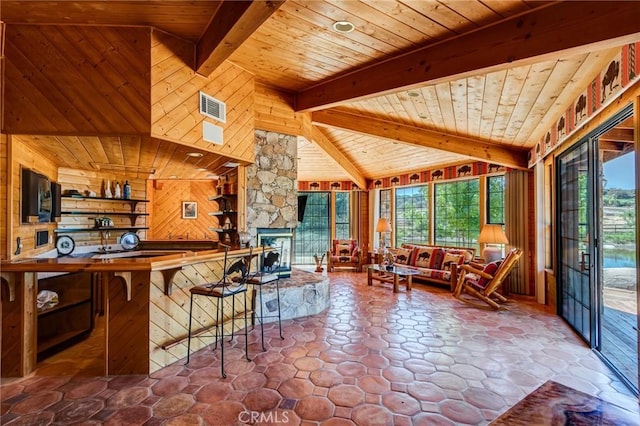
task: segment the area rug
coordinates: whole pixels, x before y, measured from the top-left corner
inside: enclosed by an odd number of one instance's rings
[[[518,425],[550,425],[557,426],[574,425],[578,426],[587,425],[640,425],[640,416],[595,397],[582,392],[552,381],[548,381],[531,393],[518,403],[490,424],[493,425],[507,425],[511,426]]]

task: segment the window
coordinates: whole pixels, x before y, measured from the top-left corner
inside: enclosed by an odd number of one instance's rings
[[[479,251],[479,245],[476,241],[480,230],[479,183],[478,179],[467,180],[434,184],[435,214],[435,244],[447,246],[475,247]]]
[[[500,176],[491,176],[487,178],[487,223],[492,224],[500,224],[504,225],[505,204],[505,200],[504,196],[505,192],[505,179],[504,174]]]
[[[330,192],[307,192],[308,197],[305,212],[304,219],[296,229],[294,237],[295,245],[295,252],[294,263],[315,265],[314,254],[321,255],[327,252],[330,242]]]
[[[335,192],[335,239],[350,239],[350,216],[349,212],[350,208],[350,192]]]
[[[396,189],[395,206],[395,240],[396,238],[395,246],[397,247],[404,243],[428,243],[429,239],[429,204],[428,199],[429,191],[427,185],[399,188]]]

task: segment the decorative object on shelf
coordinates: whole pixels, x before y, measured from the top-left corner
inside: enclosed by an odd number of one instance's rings
[[[191,201],[183,201],[182,204],[182,218],[185,219],[197,219],[197,202]]]
[[[115,187],[114,198],[118,199],[122,197],[121,190],[121,188],[119,183],[117,180]]]
[[[248,244],[251,240],[251,234],[246,231],[242,231],[238,233],[238,237],[241,245],[241,248],[247,248]]]
[[[223,186],[222,177],[219,177],[216,188],[216,191],[218,196],[223,194]]]
[[[95,219],[95,227],[98,228],[110,228],[115,226],[114,222],[111,218],[107,217],[99,217]]]
[[[113,196],[111,190],[111,184],[109,179],[108,179],[105,186],[104,197],[107,198],[113,198]]]
[[[126,180],[124,185],[123,192],[123,198],[126,199],[130,199],[131,197],[131,187],[128,181],[129,180]]]
[[[389,219],[385,218],[380,218],[377,223],[376,228],[376,232],[380,232],[380,249],[386,249],[386,232],[392,232],[391,225]]]
[[[316,272],[323,272],[323,269],[322,264],[324,259],[326,255],[326,253],[323,253],[321,257],[320,257],[316,254],[313,255],[316,265],[315,273]]]
[[[56,244],[56,248],[60,256],[68,255],[72,253],[75,247],[75,242],[71,237],[66,235],[62,235],[57,238]]]
[[[94,191],[88,190],[86,192],[86,196],[92,198],[98,197],[97,196],[97,195]]]
[[[134,232],[125,232],[120,239],[120,243],[124,250],[131,250],[136,249],[140,242],[138,235]]]
[[[482,254],[485,262],[488,263],[498,260],[502,258],[502,247],[500,245],[509,243],[501,225],[497,224],[485,224],[482,229],[478,238],[478,243],[486,244]]]

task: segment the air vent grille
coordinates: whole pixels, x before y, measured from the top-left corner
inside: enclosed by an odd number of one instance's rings
[[[222,122],[226,122],[226,104],[222,102],[203,92],[200,92],[200,113],[204,115],[218,120]]]

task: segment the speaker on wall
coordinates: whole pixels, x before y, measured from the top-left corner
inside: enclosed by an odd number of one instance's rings
[[[51,182],[51,194],[52,198],[51,211],[51,221],[54,222],[56,218],[61,218],[61,185],[56,182]]]

